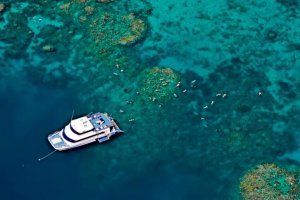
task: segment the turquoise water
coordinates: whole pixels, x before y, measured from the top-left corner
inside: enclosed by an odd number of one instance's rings
[[[250,1],[228,0],[180,0],[175,2],[164,0],[158,1],[144,0],[101,2],[89,0],[57,1],[19,1],[9,0],[0,5],[0,75],[1,145],[0,149],[2,180],[0,195],[1,199],[156,199],[240,199],[239,182],[247,171],[260,164],[271,163],[299,169],[299,144],[300,32],[299,3],[295,1],[273,0]],[[40,162],[37,160],[53,150],[47,141],[47,135],[68,123],[74,109],[76,117],[92,112],[107,112],[116,119],[126,133],[105,144],[96,144],[66,152],[57,152]]]

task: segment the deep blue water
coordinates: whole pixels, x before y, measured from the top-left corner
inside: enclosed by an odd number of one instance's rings
[[[152,1],[117,1],[106,4],[93,1],[65,1],[60,2],[48,1],[4,1],[5,10],[0,10],[0,109],[1,113],[0,168],[1,175],[0,199],[10,200],[25,199],[79,199],[138,199],[149,200],[170,199],[177,200],[190,199],[207,200],[240,199],[239,182],[247,171],[260,164],[271,163],[299,169],[299,117],[300,59],[299,55],[300,37],[299,3],[293,1],[271,0],[246,2],[229,0],[212,1],[208,0]],[[70,120],[73,109],[76,117],[92,112],[108,112],[116,119],[125,133],[102,145],[96,143],[83,148],[65,152],[57,152],[42,161],[38,159],[53,151],[47,140],[47,135],[65,126]],[[177,74],[180,80],[172,84],[145,72],[157,66],[171,76]],[[164,87],[168,88],[165,99],[158,95]],[[151,84],[158,82],[164,85],[153,89]],[[122,40],[128,33],[134,36]],[[147,29],[140,33],[141,27]],[[150,86],[145,84],[151,79]]]
[[[102,181],[92,181],[88,180],[93,173],[80,166],[80,162],[84,162],[83,157],[88,156],[92,159],[95,154],[90,155],[86,151],[96,148],[102,149],[97,145],[93,145],[84,149],[61,153],[57,152],[50,157],[40,162],[37,160],[53,150],[46,140],[47,134],[65,125],[68,121],[72,112],[76,107],[77,102],[74,93],[58,89],[53,89],[41,86],[33,86],[24,80],[6,80],[2,82],[1,95],[1,111],[4,115],[1,119],[1,124],[3,127],[1,145],[1,166],[2,178],[1,199],[64,199],[68,198],[77,199],[176,199],[210,199],[215,196],[214,191],[209,185],[211,177],[207,174],[201,174],[201,178],[190,175],[183,175],[178,172],[171,170],[156,170],[142,175],[136,176],[134,166],[126,171],[129,180],[120,183],[116,182],[108,187],[106,191],[101,190]],[[94,175],[99,177],[99,172],[105,174],[105,168],[100,165]],[[114,148],[111,142],[107,148]],[[87,180],[83,179],[84,174],[87,174]]]
[[[68,165],[60,165],[64,158],[59,155],[56,157],[58,162],[54,162],[50,158],[47,162],[39,163],[37,159],[46,153],[52,150],[46,140],[46,134],[40,133],[51,133],[55,125],[61,126],[68,116],[62,114],[70,111],[74,102],[74,98],[70,98],[71,95],[65,95],[59,90],[52,90],[45,87],[25,86],[23,80],[10,80],[2,83],[4,87],[1,90],[1,112],[6,115],[1,119],[1,124],[4,128],[2,133],[9,133],[9,135],[3,134],[4,137],[1,143],[1,157],[3,161],[1,168],[3,175],[4,184],[2,190],[3,199],[9,199],[30,198],[42,196],[45,198],[54,198],[50,195],[46,195],[49,191],[51,185],[51,190],[57,190],[64,191],[61,186],[68,183],[66,176],[72,181],[75,177],[71,176],[77,168],[68,161]],[[66,177],[56,181],[56,179],[62,176]],[[56,168],[60,170],[50,170]],[[59,185],[55,182],[59,181]]]
[[[63,199],[67,198],[78,199],[167,199],[210,199],[215,197],[214,190],[209,186],[211,177],[207,174],[198,173],[201,177],[196,177],[192,175],[184,175],[172,168],[172,163],[164,169],[160,170],[154,169],[149,169],[149,173],[139,174],[137,177],[135,166],[130,166],[131,168],[125,170],[128,176],[125,182],[115,182],[103,191],[101,184],[106,182],[99,178],[92,181],[88,179],[94,176],[98,176],[105,172],[106,167],[98,166],[94,175],[92,171],[85,171],[86,169],[80,166],[80,163],[85,161],[84,157],[89,156],[91,160],[95,154],[88,154],[87,151],[97,148],[101,151],[101,146],[96,145],[68,152],[57,152],[45,160],[37,161],[52,150],[46,139],[48,134],[59,128],[63,127],[69,120],[73,109],[76,111],[76,106],[78,102],[71,88],[69,90],[55,89],[44,86],[34,86],[23,78],[22,79],[9,77],[1,82],[1,109],[3,116],[0,123],[3,127],[1,145],[1,156],[2,160],[1,169],[3,182],[1,195],[1,199]],[[105,147],[113,148],[114,143],[110,143]],[[81,176],[87,176],[86,180]],[[111,177],[104,176],[106,179]],[[121,165],[116,168],[122,168]]]

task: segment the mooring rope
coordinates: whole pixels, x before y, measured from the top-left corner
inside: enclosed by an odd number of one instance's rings
[[[57,151],[58,150],[55,150],[49,153],[43,157],[38,159],[38,161],[42,161],[44,159],[48,157]]]

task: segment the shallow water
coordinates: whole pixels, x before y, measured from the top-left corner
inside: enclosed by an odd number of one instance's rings
[[[93,1],[68,1],[56,2],[44,0],[39,2],[31,1],[4,1],[5,9],[0,12],[0,108],[2,115],[0,122],[2,126],[0,150],[2,179],[0,194],[1,199],[156,199],[239,199],[239,181],[244,174],[258,164],[275,163],[285,166],[293,165],[299,168],[299,115],[300,59],[299,55],[300,35],[299,4],[286,1],[251,1],[225,0],[211,1],[207,0],[151,1],[117,1],[106,4]],[[47,140],[47,135],[65,125],[70,119],[74,109],[76,117],[92,112],[109,112],[126,133],[105,144],[94,144],[87,147],[65,152],[57,152],[42,161],[37,160],[53,151]],[[155,66],[171,68],[180,78],[180,83],[169,89],[166,97],[161,97],[150,91],[144,93],[145,81],[151,79],[144,70]],[[119,34],[128,35],[128,28],[139,39],[126,45]],[[144,23],[146,31],[139,35],[139,26]],[[134,31],[128,23],[136,22]]]

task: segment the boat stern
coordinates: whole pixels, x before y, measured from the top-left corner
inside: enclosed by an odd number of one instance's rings
[[[58,131],[57,131],[53,133],[48,136],[48,140],[54,149],[59,150],[57,151],[61,151],[69,149],[69,146],[61,136],[60,132]]]

